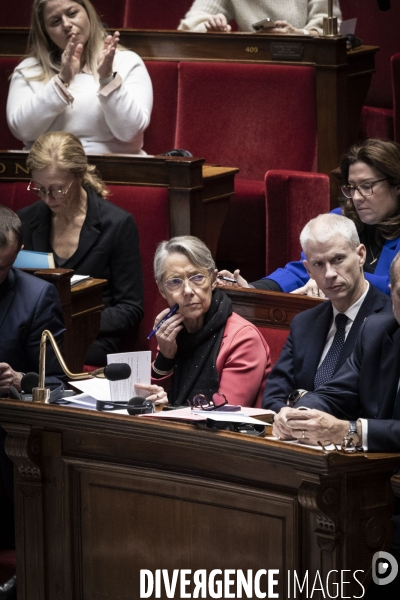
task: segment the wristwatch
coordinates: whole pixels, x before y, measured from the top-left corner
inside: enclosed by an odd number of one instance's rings
[[[354,451],[360,443],[360,437],[357,430],[357,421],[349,421],[349,429],[347,435],[344,437],[342,445],[344,450],[350,451]]]
[[[286,405],[290,407],[294,407],[297,402],[306,394],[308,390],[300,389],[296,389],[291,392],[288,396],[286,400]]]

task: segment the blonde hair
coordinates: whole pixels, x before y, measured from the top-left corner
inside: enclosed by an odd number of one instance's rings
[[[38,75],[34,75],[30,77],[25,75],[26,79],[31,80],[43,80],[47,82],[56,74],[60,71],[61,65],[61,51],[49,37],[45,29],[43,12],[48,0],[34,0],[32,8],[31,19],[31,25],[28,42],[28,57],[32,57],[36,59],[38,64],[42,69],[42,73]],[[84,49],[86,63],[89,67],[94,77],[97,77],[97,59],[103,45],[107,33],[103,26],[95,9],[89,0],[72,0],[76,3],[82,6],[87,13],[90,25],[90,31],[89,38]],[[33,68],[37,66],[36,64],[27,68]]]
[[[30,171],[41,170],[53,165],[63,170],[68,171],[74,175],[82,178],[82,183],[87,186],[91,187],[95,192],[105,198],[110,195],[102,179],[95,166],[89,164],[81,142],[75,135],[63,131],[47,132],[39,136],[33,145],[29,153],[26,163]]]

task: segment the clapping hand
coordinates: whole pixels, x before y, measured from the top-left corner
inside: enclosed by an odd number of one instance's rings
[[[61,56],[61,67],[59,75],[60,78],[64,84],[69,84],[79,72],[81,68],[81,58],[84,47],[82,43],[78,43],[75,34],[72,34],[64,51]]]
[[[108,35],[105,40],[103,48],[99,56],[98,61],[98,75],[100,80],[105,79],[111,75],[113,71],[113,63],[116,50],[120,40],[120,34],[117,30],[112,36]]]

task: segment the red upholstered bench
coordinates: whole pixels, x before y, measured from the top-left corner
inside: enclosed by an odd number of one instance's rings
[[[367,8],[365,0],[339,0],[344,20],[357,17],[356,36],[362,39],[364,44],[380,46],[376,56],[375,61],[376,71],[373,76],[366,103],[363,109],[361,127],[363,137],[377,137],[394,139],[393,127],[393,98],[391,65],[390,60],[392,56],[400,51],[399,25],[400,21],[400,3],[392,0],[390,10],[381,12],[376,1],[368,3]]]
[[[217,253],[217,260],[235,260],[248,279],[256,279],[266,273],[265,254],[265,189],[264,176],[267,170],[282,169],[311,172],[316,170],[317,136],[315,93],[315,70],[310,67],[294,67],[285,65],[180,62],[179,69],[178,106],[175,146],[189,149],[196,156],[204,157],[207,163],[240,167],[235,186],[236,194],[232,200],[228,215],[222,230]],[[313,217],[311,197],[307,204]]]

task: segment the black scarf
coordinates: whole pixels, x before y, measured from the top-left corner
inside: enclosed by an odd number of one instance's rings
[[[212,399],[212,395],[219,390],[219,377],[216,367],[216,360],[219,352],[226,323],[228,318],[232,313],[232,307],[231,300],[219,289],[213,290],[211,305],[204,317],[203,325],[199,330],[189,334],[185,328],[180,331],[176,339],[178,350],[175,357],[174,370],[171,386],[168,394],[170,405],[183,405],[187,403],[188,398],[192,399],[198,393],[204,394],[208,399]]]

